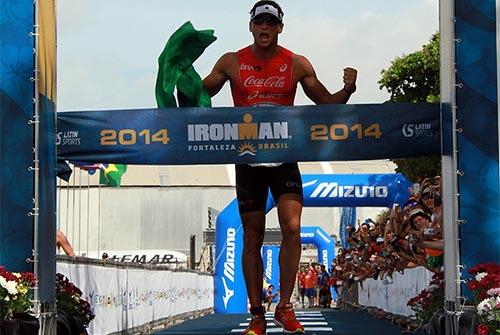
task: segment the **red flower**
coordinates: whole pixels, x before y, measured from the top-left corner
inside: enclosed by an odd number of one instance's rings
[[[477,331],[477,335],[488,335],[489,333],[489,328],[488,326],[484,324],[480,324],[478,327]]]
[[[1,268],[0,269],[0,276],[4,277],[7,281],[16,281],[17,283],[18,278],[12,274],[12,273],[8,271],[3,267]]]
[[[20,280],[25,282],[29,284],[31,286],[29,287],[34,287],[36,283],[36,278],[34,274],[29,272],[23,272],[22,271]]]
[[[473,281],[470,281],[467,285],[470,290],[477,290],[479,287],[479,283],[475,280],[471,280]]]

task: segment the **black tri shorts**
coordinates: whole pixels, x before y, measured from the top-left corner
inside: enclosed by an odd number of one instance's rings
[[[284,163],[280,165],[271,167],[265,166],[252,166],[245,164],[240,164],[236,165],[236,190],[238,202],[239,212],[244,213],[254,211],[265,211],[268,192],[269,188],[276,203],[281,195],[287,193],[292,193],[300,195],[301,203],[303,200],[303,193],[301,176],[297,163]]]

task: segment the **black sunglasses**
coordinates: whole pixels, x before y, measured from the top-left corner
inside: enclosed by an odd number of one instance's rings
[[[252,20],[253,23],[257,25],[261,25],[265,23],[268,25],[274,26],[279,24],[280,22],[277,18],[273,17],[265,16],[263,17],[257,17]]]

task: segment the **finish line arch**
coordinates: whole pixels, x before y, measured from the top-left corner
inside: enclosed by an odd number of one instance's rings
[[[462,281],[463,264],[469,267],[478,262],[499,261],[498,249],[482,247],[486,245],[498,245],[499,190],[498,139],[498,98],[500,94],[498,82],[500,58],[498,50],[500,26],[495,13],[499,5],[498,1],[483,2],[479,7],[475,1],[440,0],[441,66],[441,104],[443,132],[443,219],[455,224],[445,225],[444,234],[445,239],[446,317],[447,333],[458,334],[458,317],[461,313],[461,287],[455,283]],[[33,26],[35,7],[44,4],[41,17],[48,19],[40,35],[55,34],[55,20],[44,12],[54,12],[54,3],[46,2],[27,2],[15,7],[21,14],[5,18],[15,21],[5,26],[13,27],[9,41],[14,48],[4,48],[6,72],[10,77],[15,70],[15,81],[9,80],[1,83],[2,123],[2,133],[15,135],[2,137],[2,148],[8,148],[4,161],[12,161],[0,173],[7,206],[2,206],[2,231],[9,233],[0,235],[1,244],[0,259],[4,265],[20,270],[32,267],[24,261],[36,250],[40,250],[41,270],[38,277],[41,300],[47,307],[53,300],[54,266],[54,248],[55,212],[53,188],[55,184],[53,139],[55,95],[55,59],[50,58],[47,64],[44,55],[55,55],[55,52],[38,53],[33,57],[33,38],[39,25]],[[36,59],[43,59],[45,74],[40,80],[32,77]],[[30,148],[34,141],[41,141],[48,149],[42,150],[39,161]],[[32,108],[33,93],[44,102],[38,108]],[[55,38],[46,38],[48,50],[55,50]],[[10,97],[19,108],[3,108]],[[40,125],[44,131],[37,135],[29,125]],[[37,206],[40,198],[47,203]],[[38,197],[38,187],[44,196]],[[8,187],[15,180],[15,187]],[[457,224],[468,222],[459,228]],[[53,318],[54,312],[50,311],[49,316]],[[41,227],[40,232],[32,227]],[[41,90],[34,89],[36,83]]]
[[[395,203],[401,204],[408,199],[411,184],[403,174],[330,174],[326,175],[312,174],[302,174],[304,202],[304,207],[390,207]],[[238,210],[237,200],[235,199],[217,216],[216,225],[215,249],[216,261],[214,277],[214,309],[216,313],[247,313],[247,297],[241,265],[243,238],[242,225]],[[318,248],[318,262],[325,265],[328,269],[335,256],[333,239],[321,227],[305,226],[301,228],[301,243],[306,244],[315,244]],[[266,214],[275,207],[274,199],[269,192],[266,205]]]

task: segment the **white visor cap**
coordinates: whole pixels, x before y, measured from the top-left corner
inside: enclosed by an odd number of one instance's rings
[[[261,14],[270,14],[274,16],[280,21],[282,21],[283,15],[280,15],[280,14],[277,8],[271,5],[265,4],[255,7],[255,11],[254,11],[251,16],[251,20],[252,20],[256,17]]]

